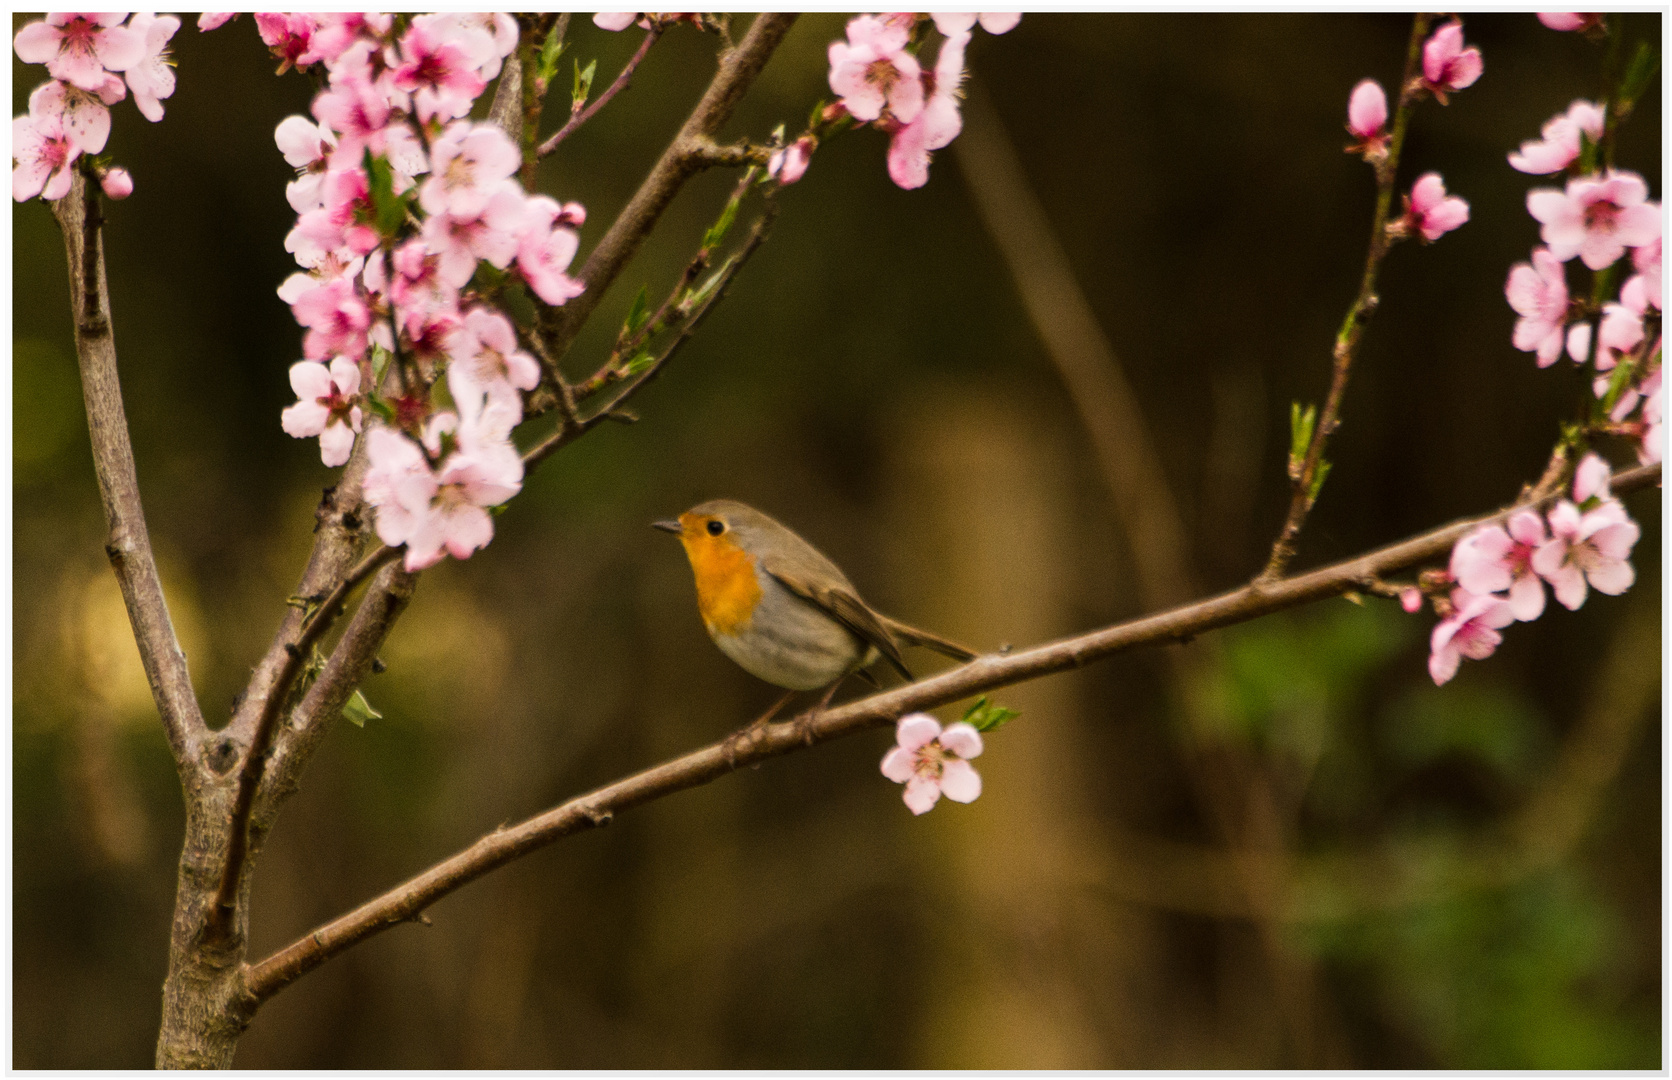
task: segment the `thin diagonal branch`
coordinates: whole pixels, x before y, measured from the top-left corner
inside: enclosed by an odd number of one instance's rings
[[[584,264],[578,276],[586,290],[561,307],[542,312],[541,332],[549,355],[560,361],[577,333],[685,182],[710,162],[707,147],[763,69],[795,21],[795,14],[763,13],[757,16],[738,46],[722,55],[717,73],[684,125]]]
[[[148,680],[182,781],[189,787],[196,784],[203,765],[199,743],[207,731],[183,653],[169,615],[147,529],[121,393],[102,242],[102,220],[98,191],[79,170],[67,195],[52,204],[64,237],[70,278],[74,332],[94,463],[108,529],[106,551],[122,594]]]
[[[638,48],[609,87],[595,100],[584,108],[572,109],[570,118],[556,133],[539,145],[534,157],[542,158],[550,154],[579,127],[589,120],[612,99],[629,85],[636,68],[662,33],[664,29],[659,25],[652,25]]]
[[[1521,503],[1490,514],[1460,521],[1357,557],[1289,579],[1255,583],[1205,600],[1019,652],[983,656],[949,672],[824,711],[809,722],[794,721],[769,725],[743,738],[722,740],[585,794],[516,825],[494,831],[462,851],[246,969],[245,990],[257,1001],[266,999],[322,963],[395,924],[411,920],[441,898],[501,866],[567,836],[607,824],[616,813],[716,779],[737,768],[891,723],[909,711],[936,707],[985,691],[1068,670],[1138,647],[1187,641],[1199,634],[1301,604],[1361,589],[1383,576],[1440,558],[1467,532],[1536,503]],[[1630,470],[1614,478],[1613,490],[1621,494],[1660,482],[1659,463]]]
[[[1375,167],[1378,190],[1367,257],[1360,288],[1340,328],[1333,351],[1332,379],[1325,403],[1300,466],[1290,463],[1291,507],[1260,579],[1270,581],[1280,577],[1295,552],[1295,544],[1317,495],[1316,480],[1327,441],[1339,424],[1340,409],[1353,360],[1365,327],[1379,302],[1375,286],[1379,268],[1390,246],[1387,225],[1391,207],[1399,159],[1411,112],[1421,93],[1417,75],[1431,14],[1415,14],[1386,158]]]

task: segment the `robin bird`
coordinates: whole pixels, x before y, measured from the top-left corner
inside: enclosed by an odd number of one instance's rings
[[[884,658],[907,680],[914,679],[901,654],[901,645],[926,647],[962,662],[976,658],[972,649],[886,616],[866,603],[839,567],[800,536],[767,515],[740,502],[722,499],[704,502],[671,521],[656,521],[652,526],[679,536],[694,572],[699,610],[707,631],[721,651],[754,676],[789,690],[770,710],[751,725],[751,729],[766,724],[797,692],[826,688],[813,716],[824,708],[847,675],[856,674],[876,685],[864,668]]]

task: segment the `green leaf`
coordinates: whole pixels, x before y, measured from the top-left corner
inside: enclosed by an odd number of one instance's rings
[[[560,58],[567,45],[558,34],[548,34],[543,46],[538,66],[538,79],[548,85],[555,73]]]
[[[590,95],[590,89],[596,72],[597,62],[595,58],[585,68],[581,68],[577,58],[575,62],[575,75],[572,99],[574,109],[578,110],[584,106]]]
[[[643,285],[634,300],[625,321],[625,332],[624,337],[630,337],[638,332],[642,328],[649,317],[648,304],[648,285]]]
[[[372,343],[371,351],[372,387],[380,385],[382,377],[386,370],[391,356],[390,352],[380,345]]]
[[[727,233],[734,222],[738,212],[741,194],[728,201],[714,225],[705,233],[702,244],[703,249],[712,250],[722,243]]]
[[[369,409],[388,424],[393,425],[396,419],[396,413],[394,408],[389,402],[379,395],[372,393],[365,397],[365,404]]]
[[[732,256],[720,269],[716,271],[699,286],[684,296],[680,304],[682,311],[688,313],[707,301],[723,280],[736,257]]]
[[[641,350],[627,361],[623,370],[624,377],[631,377],[651,367],[655,361],[654,357],[648,350]]]
[[[1317,465],[1308,493],[1309,502],[1315,501],[1332,466],[1331,462],[1320,458]]]
[[[987,695],[982,695],[968,708],[961,720],[970,724],[980,732],[987,732],[995,729],[1022,715],[1018,711],[990,703]]]
[[[407,212],[407,199],[393,192],[393,170],[385,157],[373,157],[368,149],[363,152],[363,162],[369,183],[369,197],[373,206],[373,223],[381,235],[388,236],[396,232],[405,220]]]
[[[382,714],[371,706],[361,691],[356,690],[342,709],[342,716],[358,727],[364,727],[367,719],[382,719]]]
[[[1622,116],[1627,112],[1646,89],[1659,68],[1659,55],[1649,42],[1640,42],[1636,52],[1623,77],[1618,99]]]
[[[1313,437],[1316,420],[1316,407],[1310,404],[1303,409],[1299,402],[1291,402],[1291,447],[1289,463],[1291,474],[1297,476]]]

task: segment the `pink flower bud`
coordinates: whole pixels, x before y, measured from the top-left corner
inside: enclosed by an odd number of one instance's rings
[[[1582,31],[1600,25],[1603,17],[1602,13],[1540,12],[1537,16],[1540,22],[1549,29],[1560,31]]]
[[[131,195],[134,189],[134,183],[131,176],[127,170],[122,168],[114,168],[105,172],[101,178],[101,188],[105,196],[113,200],[122,200]]]
[[[1399,597],[1402,609],[1407,613],[1415,613],[1421,609],[1422,603],[1422,592],[1416,588],[1409,588],[1402,591]]]

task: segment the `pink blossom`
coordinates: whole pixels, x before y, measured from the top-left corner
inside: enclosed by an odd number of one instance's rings
[[[87,154],[97,154],[105,148],[112,122],[107,106],[121,100],[126,94],[125,85],[119,77],[110,74],[100,92],[85,91],[68,83],[54,80],[41,84],[31,94],[29,100],[29,115],[37,120],[50,115],[59,121],[65,134],[80,151]]]
[[[161,101],[171,96],[175,90],[176,78],[168,57],[167,45],[181,25],[179,19],[172,15],[153,16],[147,12],[134,15],[128,26],[141,36],[144,43],[143,55],[126,71],[127,84],[141,113],[152,122],[160,121],[165,113]]]
[[[449,388],[464,413],[470,409],[464,402],[474,402],[484,397],[503,403],[521,419],[521,400],[517,390],[532,391],[540,381],[540,366],[533,357],[519,348],[514,328],[504,315],[486,307],[474,307],[467,312],[447,340],[447,351],[451,358],[447,371]]]
[[[39,117],[21,116],[13,119],[12,154],[15,164],[13,174],[14,201],[21,202],[38,195],[49,201],[61,198],[69,191],[72,180],[72,167],[81,152],[66,132],[60,119],[50,114]]]
[[[423,239],[415,238],[396,248],[391,257],[393,272],[389,285],[390,295],[398,307],[409,312],[424,312],[451,311],[457,307],[457,287],[448,285],[442,281],[439,272],[439,258],[427,253]]]
[[[937,720],[925,713],[914,713],[901,718],[897,726],[897,745],[882,758],[881,771],[889,779],[906,785],[903,797],[908,808],[916,815],[924,814],[934,806],[942,794],[955,802],[970,803],[981,794],[981,778],[967,760],[980,755],[983,749],[982,737],[973,726],[962,721],[951,724],[943,730]]]
[[[641,13],[633,12],[602,12],[594,14],[593,21],[596,26],[607,31],[618,32],[632,25]]]
[[[134,189],[134,182],[128,171],[122,168],[113,168],[106,171],[100,178],[101,188],[106,197],[116,201],[124,200],[131,195]]]
[[[305,359],[290,368],[290,384],[300,400],[284,410],[280,419],[283,429],[295,438],[319,436],[322,461],[326,466],[335,467],[346,463],[352,449],[355,434],[361,430],[362,412],[358,402],[360,372],[355,364],[340,356],[332,359],[330,366]]]
[[[1517,350],[1537,352],[1539,367],[1549,367],[1561,354],[1569,300],[1563,265],[1545,247],[1533,250],[1531,264],[1519,263],[1512,267],[1505,288],[1506,299],[1519,316],[1513,332],[1512,343]]]
[[[1507,530],[1498,524],[1484,526],[1460,540],[1454,548],[1450,564],[1451,577],[1468,593],[1480,595],[1508,590],[1508,601],[1516,619],[1527,622],[1536,619],[1543,612],[1545,601],[1543,585],[1530,563],[1533,553],[1547,539],[1542,519],[1535,512],[1523,510],[1511,515]]]
[[[349,48],[366,38],[381,39],[388,35],[393,25],[393,17],[391,13],[332,12],[314,14],[314,24],[309,43],[311,55],[329,66],[337,65]]]
[[[1532,216],[1542,223],[1541,236],[1555,257],[1564,262],[1578,255],[1589,269],[1600,270],[1616,262],[1627,248],[1648,244],[1660,235],[1660,204],[1646,201],[1647,187],[1642,178],[1633,172],[1611,171],[1599,177],[1581,177],[1568,180],[1565,192],[1550,188],[1532,189],[1527,196],[1527,207]]]
[[[779,148],[770,156],[766,175],[777,180],[781,186],[797,182],[804,175],[809,164],[811,155],[817,144],[817,139],[809,135],[803,135],[788,146]]]
[[[1587,30],[1599,24],[1603,17],[1603,13],[1540,12],[1537,17],[1545,27],[1558,31],[1574,31]]]
[[[468,121],[460,121],[449,126],[434,142],[431,153],[431,175],[419,188],[419,204],[431,215],[448,214],[460,220],[472,219],[482,214],[489,198],[504,181],[515,174],[521,162],[520,152],[503,130],[492,124],[473,125]]]
[[[473,275],[478,260],[485,260],[503,270],[515,257],[519,244],[518,230],[523,220],[525,197],[520,186],[513,180],[500,181],[488,197],[480,217],[464,220],[445,213],[434,214],[425,221],[421,233],[428,253],[439,257],[438,270],[441,281],[455,289],[464,287]]]
[[[292,304],[293,314],[299,324],[310,329],[304,339],[303,355],[312,360],[320,360],[335,353],[357,361],[368,345],[366,333],[371,323],[371,314],[362,297],[357,294],[349,277],[341,277],[304,292]]]
[[[920,65],[906,48],[909,38],[910,22],[862,14],[849,21],[846,41],[832,41],[828,47],[829,85],[853,117],[860,121],[876,121],[886,110],[895,122],[908,125],[923,109],[924,97]]]
[[[1376,80],[1366,78],[1356,85],[1349,99],[1347,130],[1359,140],[1358,144],[1348,148],[1350,152],[1360,152],[1385,156],[1388,138],[1385,126],[1388,116],[1386,94]]]
[[[1425,242],[1432,242],[1447,232],[1456,229],[1469,220],[1469,204],[1463,198],[1447,195],[1441,175],[1431,171],[1418,178],[1405,200],[1406,213],[1403,225],[1406,231],[1414,230],[1420,232]]]
[[[199,32],[205,32],[217,29],[230,20],[236,18],[239,13],[235,12],[204,12],[199,15],[197,26]]]
[[[419,446],[402,434],[377,425],[368,434],[369,469],[363,486],[367,499],[376,508],[375,523],[379,537],[390,546],[406,545],[405,568],[410,572],[435,564],[447,553],[462,559],[491,542],[494,527],[485,507],[500,504],[520,490],[521,464],[513,449],[509,456],[474,444],[478,441],[461,431],[460,448],[448,456],[438,472],[432,469]],[[455,421],[449,413],[432,419]],[[432,432],[440,427],[432,422]]]
[[[1611,499],[1584,513],[1573,503],[1563,499],[1548,515],[1552,538],[1537,549],[1532,560],[1533,569],[1550,583],[1558,601],[1572,611],[1584,604],[1588,585],[1608,595],[1619,595],[1629,588],[1636,578],[1628,557],[1641,532],[1638,525],[1630,519],[1621,503]]]
[[[339,146],[333,157],[333,167],[360,167],[364,151],[368,150],[375,156],[384,153],[387,129],[392,120],[392,110],[387,96],[367,73],[338,67],[332,74],[332,85],[315,98],[311,107],[314,116],[339,135]],[[362,48],[357,45],[350,53]]]
[[[1661,269],[1662,237],[1658,236],[1649,243],[1636,247],[1633,251],[1633,265],[1641,282],[1640,287],[1645,304],[1664,311]],[[1630,280],[1622,289],[1622,297],[1631,284]]]
[[[1595,144],[1604,132],[1605,116],[1603,108],[1589,101],[1581,99],[1574,101],[1566,112],[1546,121],[1541,130],[1542,141],[1524,141],[1519,151],[1508,155],[1509,163],[1516,169],[1525,173],[1541,175],[1555,173],[1565,169],[1579,157],[1582,149],[1582,134]]]
[[[29,23],[19,30],[14,40],[14,48],[19,58],[27,63],[44,63],[52,76],[88,91],[98,91],[104,84],[108,71],[122,72],[141,60],[146,43],[141,34],[122,24],[127,13],[57,13],[49,13],[45,22]]]
[[[442,39],[433,28],[434,24],[414,20],[400,45],[402,63],[393,70],[394,85],[404,92],[414,95],[414,110],[420,122],[427,122],[432,118],[450,120],[466,115],[487,83],[475,72],[478,66],[460,45]]]
[[[1446,104],[1446,94],[1471,86],[1482,75],[1483,63],[1479,49],[1472,47],[1464,48],[1462,23],[1455,19],[1446,23],[1433,33],[1423,47],[1423,62],[1424,84],[1442,104]]]
[[[1399,594],[1399,599],[1402,609],[1407,613],[1415,613],[1421,609],[1423,601],[1423,595],[1420,589],[1412,587],[1402,590]]]
[[[1573,480],[1573,500],[1582,507],[1593,498],[1604,500],[1611,498],[1610,490],[1611,470],[1606,460],[1594,452],[1585,454],[1576,468]]]
[[[328,127],[318,125],[301,116],[290,116],[280,123],[275,130],[275,141],[286,161],[301,174],[286,186],[287,201],[299,215],[323,206],[322,185],[328,165],[328,158],[336,143],[335,137]]]
[[[934,88],[930,99],[915,119],[894,133],[888,155],[888,174],[899,187],[910,190],[926,184],[932,152],[949,144],[961,131],[958,90],[964,74],[963,65],[964,54],[970,35],[968,31],[946,38],[941,44],[933,74]]]
[[[503,58],[515,51],[519,38],[516,20],[505,12],[465,11],[429,14],[416,17],[412,24],[423,26],[440,40],[458,45],[466,53],[483,82],[493,80],[500,72]]]
[[[254,16],[260,37],[273,55],[281,61],[278,72],[282,74],[292,66],[302,70],[321,58],[312,48],[312,37],[317,25],[314,16],[303,13],[256,12]]]
[[[944,35],[949,37],[955,34],[970,31],[977,22],[990,34],[1004,34],[1018,25],[1022,16],[1022,12],[984,12],[980,13],[931,13],[938,30]]]
[[[1442,685],[1454,677],[1462,658],[1480,660],[1491,656],[1503,639],[1498,630],[1516,620],[1510,603],[1495,595],[1477,595],[1458,588],[1451,595],[1453,614],[1436,625],[1431,636],[1430,674],[1436,685]]]
[[[572,226],[585,221],[584,207],[574,202],[561,206],[548,196],[533,196],[526,201],[523,221],[519,227],[517,258],[518,267],[529,288],[547,304],[561,305],[581,294],[585,288],[583,283],[569,276],[566,272],[578,250],[579,236]]]

